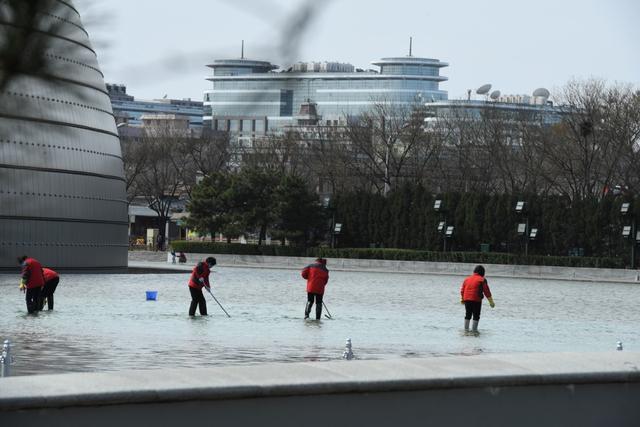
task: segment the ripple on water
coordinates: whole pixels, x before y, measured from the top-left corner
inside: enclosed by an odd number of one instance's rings
[[[332,272],[325,299],[333,318],[302,320],[306,298],[304,282],[294,270],[220,268],[214,279],[214,294],[232,316],[228,318],[212,299],[207,300],[208,316],[187,316],[190,299],[187,287],[188,273],[164,275],[64,275],[56,293],[56,310],[42,312],[35,316],[26,314],[23,293],[13,292],[17,275],[0,275],[0,333],[13,341],[16,362],[12,372],[17,375],[47,373],[250,364],[266,362],[336,360],[341,358],[347,337],[352,339],[354,352],[358,359],[406,358],[454,354],[475,355],[484,353],[542,351],[611,351],[620,338],[628,350],[639,349],[635,325],[640,324],[640,287],[632,285],[550,281],[536,282],[533,290],[531,280],[489,278],[497,308],[483,306],[479,334],[465,333],[462,329],[464,310],[458,302],[461,277],[343,272]],[[158,291],[158,301],[146,301],[146,290]]]

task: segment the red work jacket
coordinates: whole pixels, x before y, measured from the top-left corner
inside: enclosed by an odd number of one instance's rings
[[[476,273],[472,274],[474,275],[469,276],[463,281],[462,286],[460,291],[462,300],[465,301],[473,301],[477,302],[482,301],[483,295],[489,298],[492,296],[487,282],[484,277]]]
[[[59,278],[59,275],[54,271],[48,268],[43,268],[43,274],[45,283],[46,283],[54,279]]]
[[[41,264],[37,260],[33,258],[27,258],[22,265],[22,279],[26,280],[26,285],[27,289],[42,287],[45,283]]]
[[[193,268],[188,285],[189,287],[198,289],[202,289],[205,284],[208,288],[210,285],[209,280],[210,270],[208,265],[205,261],[200,262]],[[200,279],[204,279],[201,282]]]
[[[322,260],[325,262],[319,262],[309,265],[302,270],[301,274],[303,278],[307,280],[307,292],[323,295],[324,294],[324,290],[329,278],[329,273],[326,267],[326,260]]]

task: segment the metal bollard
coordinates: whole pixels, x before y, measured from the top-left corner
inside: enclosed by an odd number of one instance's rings
[[[346,341],[345,349],[343,353],[342,358],[346,360],[351,360],[355,358],[355,357],[352,351],[352,343],[350,338],[349,337]]]
[[[4,341],[2,353],[0,357],[0,365],[1,373],[0,377],[10,377],[10,367],[13,362],[13,358],[11,354],[11,347],[10,342],[8,339]]]
[[[623,346],[621,341],[617,341],[617,345],[616,349],[619,351],[622,351],[623,350]]]

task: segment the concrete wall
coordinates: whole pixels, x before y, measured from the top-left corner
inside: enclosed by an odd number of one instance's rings
[[[461,426],[480,425],[503,426],[636,426],[640,415],[640,353],[628,352],[570,353],[455,356],[424,359],[407,359],[380,361],[349,361],[273,364],[196,369],[53,375],[0,379],[0,425],[54,425],[77,426],[150,425],[157,426],[187,424],[194,425],[327,426],[338,425],[361,426]]]

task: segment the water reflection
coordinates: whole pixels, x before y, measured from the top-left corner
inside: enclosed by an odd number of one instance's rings
[[[305,285],[296,271],[222,268],[215,277],[214,294],[233,317],[227,318],[214,301],[209,300],[207,317],[187,317],[190,298],[187,289],[188,274],[156,275],[64,275],[56,293],[56,310],[32,316],[26,314],[23,294],[16,289],[17,275],[0,275],[0,339],[9,338],[13,341],[16,362],[12,370],[17,375],[48,373],[251,364],[266,362],[336,360],[341,358],[346,338],[353,338],[353,349],[358,359],[439,356],[450,354],[474,355],[484,353],[546,351],[615,351],[616,340],[621,340],[626,350],[638,349],[634,327],[640,320],[636,307],[640,299],[640,286],[626,284],[608,284],[500,279],[490,279],[497,308],[483,307],[479,334],[467,333],[462,329],[464,310],[458,302],[460,277],[392,274],[332,272],[326,296],[333,319],[302,320],[306,300]],[[145,301],[146,290],[158,290],[158,301]]]

